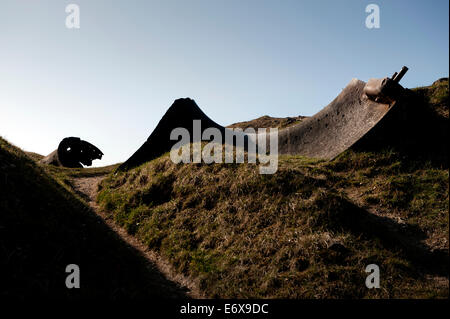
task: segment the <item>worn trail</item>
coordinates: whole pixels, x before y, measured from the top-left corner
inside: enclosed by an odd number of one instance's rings
[[[102,211],[96,201],[98,190],[98,185],[105,176],[96,176],[94,177],[89,177],[75,178],[73,182],[74,189],[87,203],[95,214],[104,221],[107,226],[118,236],[130,246],[142,257],[146,259],[149,271],[153,272],[155,276],[159,278],[158,283],[161,287],[161,297],[166,298],[201,298],[202,296],[198,289],[196,284],[191,280],[177,273],[170,264],[155,252],[149,249],[135,237],[128,234],[126,230],[115,223],[111,215]]]

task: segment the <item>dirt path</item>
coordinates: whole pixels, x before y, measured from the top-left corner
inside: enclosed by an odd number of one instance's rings
[[[150,250],[141,242],[135,237],[128,234],[126,230],[115,223],[111,215],[102,211],[96,201],[98,189],[98,184],[103,180],[104,176],[97,176],[95,177],[90,177],[74,178],[73,183],[74,189],[78,195],[82,197],[92,209],[93,212],[104,221],[107,226],[129,245],[139,252],[141,256],[147,260],[150,269],[159,271],[164,278],[178,286],[184,291],[186,297],[197,298],[204,298],[199,291],[196,284],[187,278],[177,273],[170,264],[155,252]],[[163,288],[167,291],[167,286]]]

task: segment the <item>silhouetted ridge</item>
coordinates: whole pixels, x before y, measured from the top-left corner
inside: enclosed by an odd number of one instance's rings
[[[154,130],[143,145],[125,162],[117,169],[122,170],[126,170],[138,166],[159,156],[169,151],[178,140],[170,140],[170,134],[172,130],[178,127],[186,128],[189,132],[192,139],[193,135],[193,120],[201,120],[202,133],[205,128],[213,127],[218,129],[224,134],[225,128],[210,119],[198,106],[195,101],[189,98],[181,98],[176,100],[166,112]]]

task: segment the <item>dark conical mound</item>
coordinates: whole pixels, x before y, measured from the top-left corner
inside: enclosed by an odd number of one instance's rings
[[[175,140],[170,140],[170,134],[172,130],[178,127],[186,128],[189,132],[191,137],[193,136],[193,120],[200,120],[202,129],[212,127],[217,128],[223,133],[225,128],[210,119],[197,105],[194,100],[187,98],[181,98],[176,100],[175,100],[171,107],[169,108],[147,140],[130,158],[119,167],[119,170],[126,170],[137,166],[153,159],[169,151],[177,141]]]

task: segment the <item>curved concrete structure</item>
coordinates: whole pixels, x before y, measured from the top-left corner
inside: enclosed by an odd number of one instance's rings
[[[374,102],[367,97],[363,92],[366,83],[357,79],[353,79],[335,99],[327,106],[313,116],[304,120],[298,124],[279,131],[279,154],[297,154],[315,158],[332,159],[350,147],[361,138],[381,120],[393,105]]]

